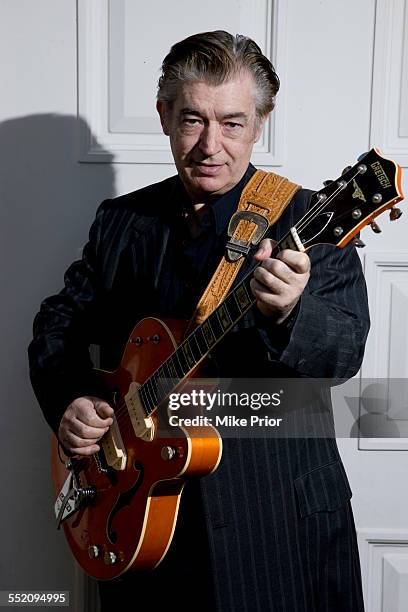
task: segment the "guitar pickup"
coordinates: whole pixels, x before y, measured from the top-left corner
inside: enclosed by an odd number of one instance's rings
[[[140,438],[146,441],[152,441],[154,437],[154,422],[152,418],[147,416],[146,414],[139,395],[140,384],[136,382],[131,382],[128,392],[124,398],[135,435]]]
[[[108,466],[118,471],[122,471],[126,469],[127,457],[126,450],[120,433],[116,418],[114,418],[113,423],[108,432],[104,436],[101,441],[101,445],[104,452],[106,462]]]

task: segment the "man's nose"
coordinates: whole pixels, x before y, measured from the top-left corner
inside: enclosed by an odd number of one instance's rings
[[[221,149],[221,128],[218,123],[214,122],[210,122],[206,125],[205,125],[201,133],[199,143],[199,147],[203,154],[208,157],[217,154]]]

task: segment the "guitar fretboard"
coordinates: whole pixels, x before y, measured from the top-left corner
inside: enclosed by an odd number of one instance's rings
[[[157,406],[161,404],[182,380],[187,377],[210,352],[214,347],[234,326],[256,302],[251,290],[250,284],[254,267],[204,322],[195,329],[145,382],[139,390],[140,396],[147,416],[150,416]],[[275,247],[271,257],[275,257],[282,248],[295,248],[290,236],[286,235]]]

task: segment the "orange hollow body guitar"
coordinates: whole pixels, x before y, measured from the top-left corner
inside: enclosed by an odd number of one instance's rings
[[[216,468],[221,458],[222,442],[215,427],[185,428],[169,439],[166,406],[161,407],[150,416],[145,415],[144,406],[149,401],[138,385],[144,382],[166,361],[182,338],[186,323],[177,321],[166,322],[151,318],[140,321],[131,334],[119,368],[113,373],[99,371],[106,385],[111,390],[113,398],[123,398],[115,401],[115,422],[110,432],[103,438],[101,451],[92,457],[72,462],[77,481],[76,486],[79,490],[88,488],[88,504],[84,498],[80,508],[64,524],[67,540],[81,566],[98,579],[108,579],[131,569],[144,569],[156,566],[164,556],[171,541],[176,521],[181,492],[187,477],[207,475]],[[53,474],[58,493],[67,478],[67,468],[58,455],[56,438],[54,438],[53,459]],[[175,379],[171,371],[165,371],[166,380]],[[73,499],[69,503],[74,511]]]
[[[222,452],[222,441],[216,429],[211,426],[195,427],[169,427],[166,398],[196,373],[199,365],[216,345],[255,303],[250,289],[251,271],[205,321],[185,337],[186,323],[148,318],[141,320],[132,331],[120,365],[115,372],[98,371],[110,393],[115,412],[113,425],[101,441],[101,450],[91,457],[76,459],[66,457],[54,437],[52,451],[52,471],[57,496],[54,508],[58,526],[62,525],[69,545],[77,561],[89,575],[102,580],[112,579],[126,572],[154,568],[163,559],[171,543],[183,487],[187,478],[207,475],[217,468]],[[356,234],[368,223],[376,231],[375,217],[389,208],[392,221],[402,214],[394,205],[403,199],[400,167],[373,148],[353,167],[347,168],[339,179],[326,183],[325,188],[314,194],[308,212],[275,247],[273,255],[286,248],[306,251],[316,244],[329,243],[341,248],[354,239],[355,246],[364,246]]]

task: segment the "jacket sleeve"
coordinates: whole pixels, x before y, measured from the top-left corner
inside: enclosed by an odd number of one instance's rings
[[[257,311],[258,330],[272,357],[301,376],[332,379],[347,379],[356,374],[361,365],[370,322],[369,317],[366,287],[360,260],[353,245],[348,244],[342,249],[329,245],[319,245],[312,248],[309,254],[311,261],[311,276],[298,304],[294,318],[287,327],[271,326],[267,319]]]
[[[82,259],[73,263],[66,272],[64,278],[64,288],[58,295],[54,295],[44,300],[33,324],[33,339],[28,348],[31,380],[34,391],[48,423],[56,434],[63,412],[74,398],[85,395],[107,396],[94,372],[89,352],[89,344],[98,340],[92,336],[95,329],[95,314],[100,293],[100,275],[98,269],[98,252],[100,247],[101,225],[107,200],[100,205],[89,235],[89,240],[84,248]]]

